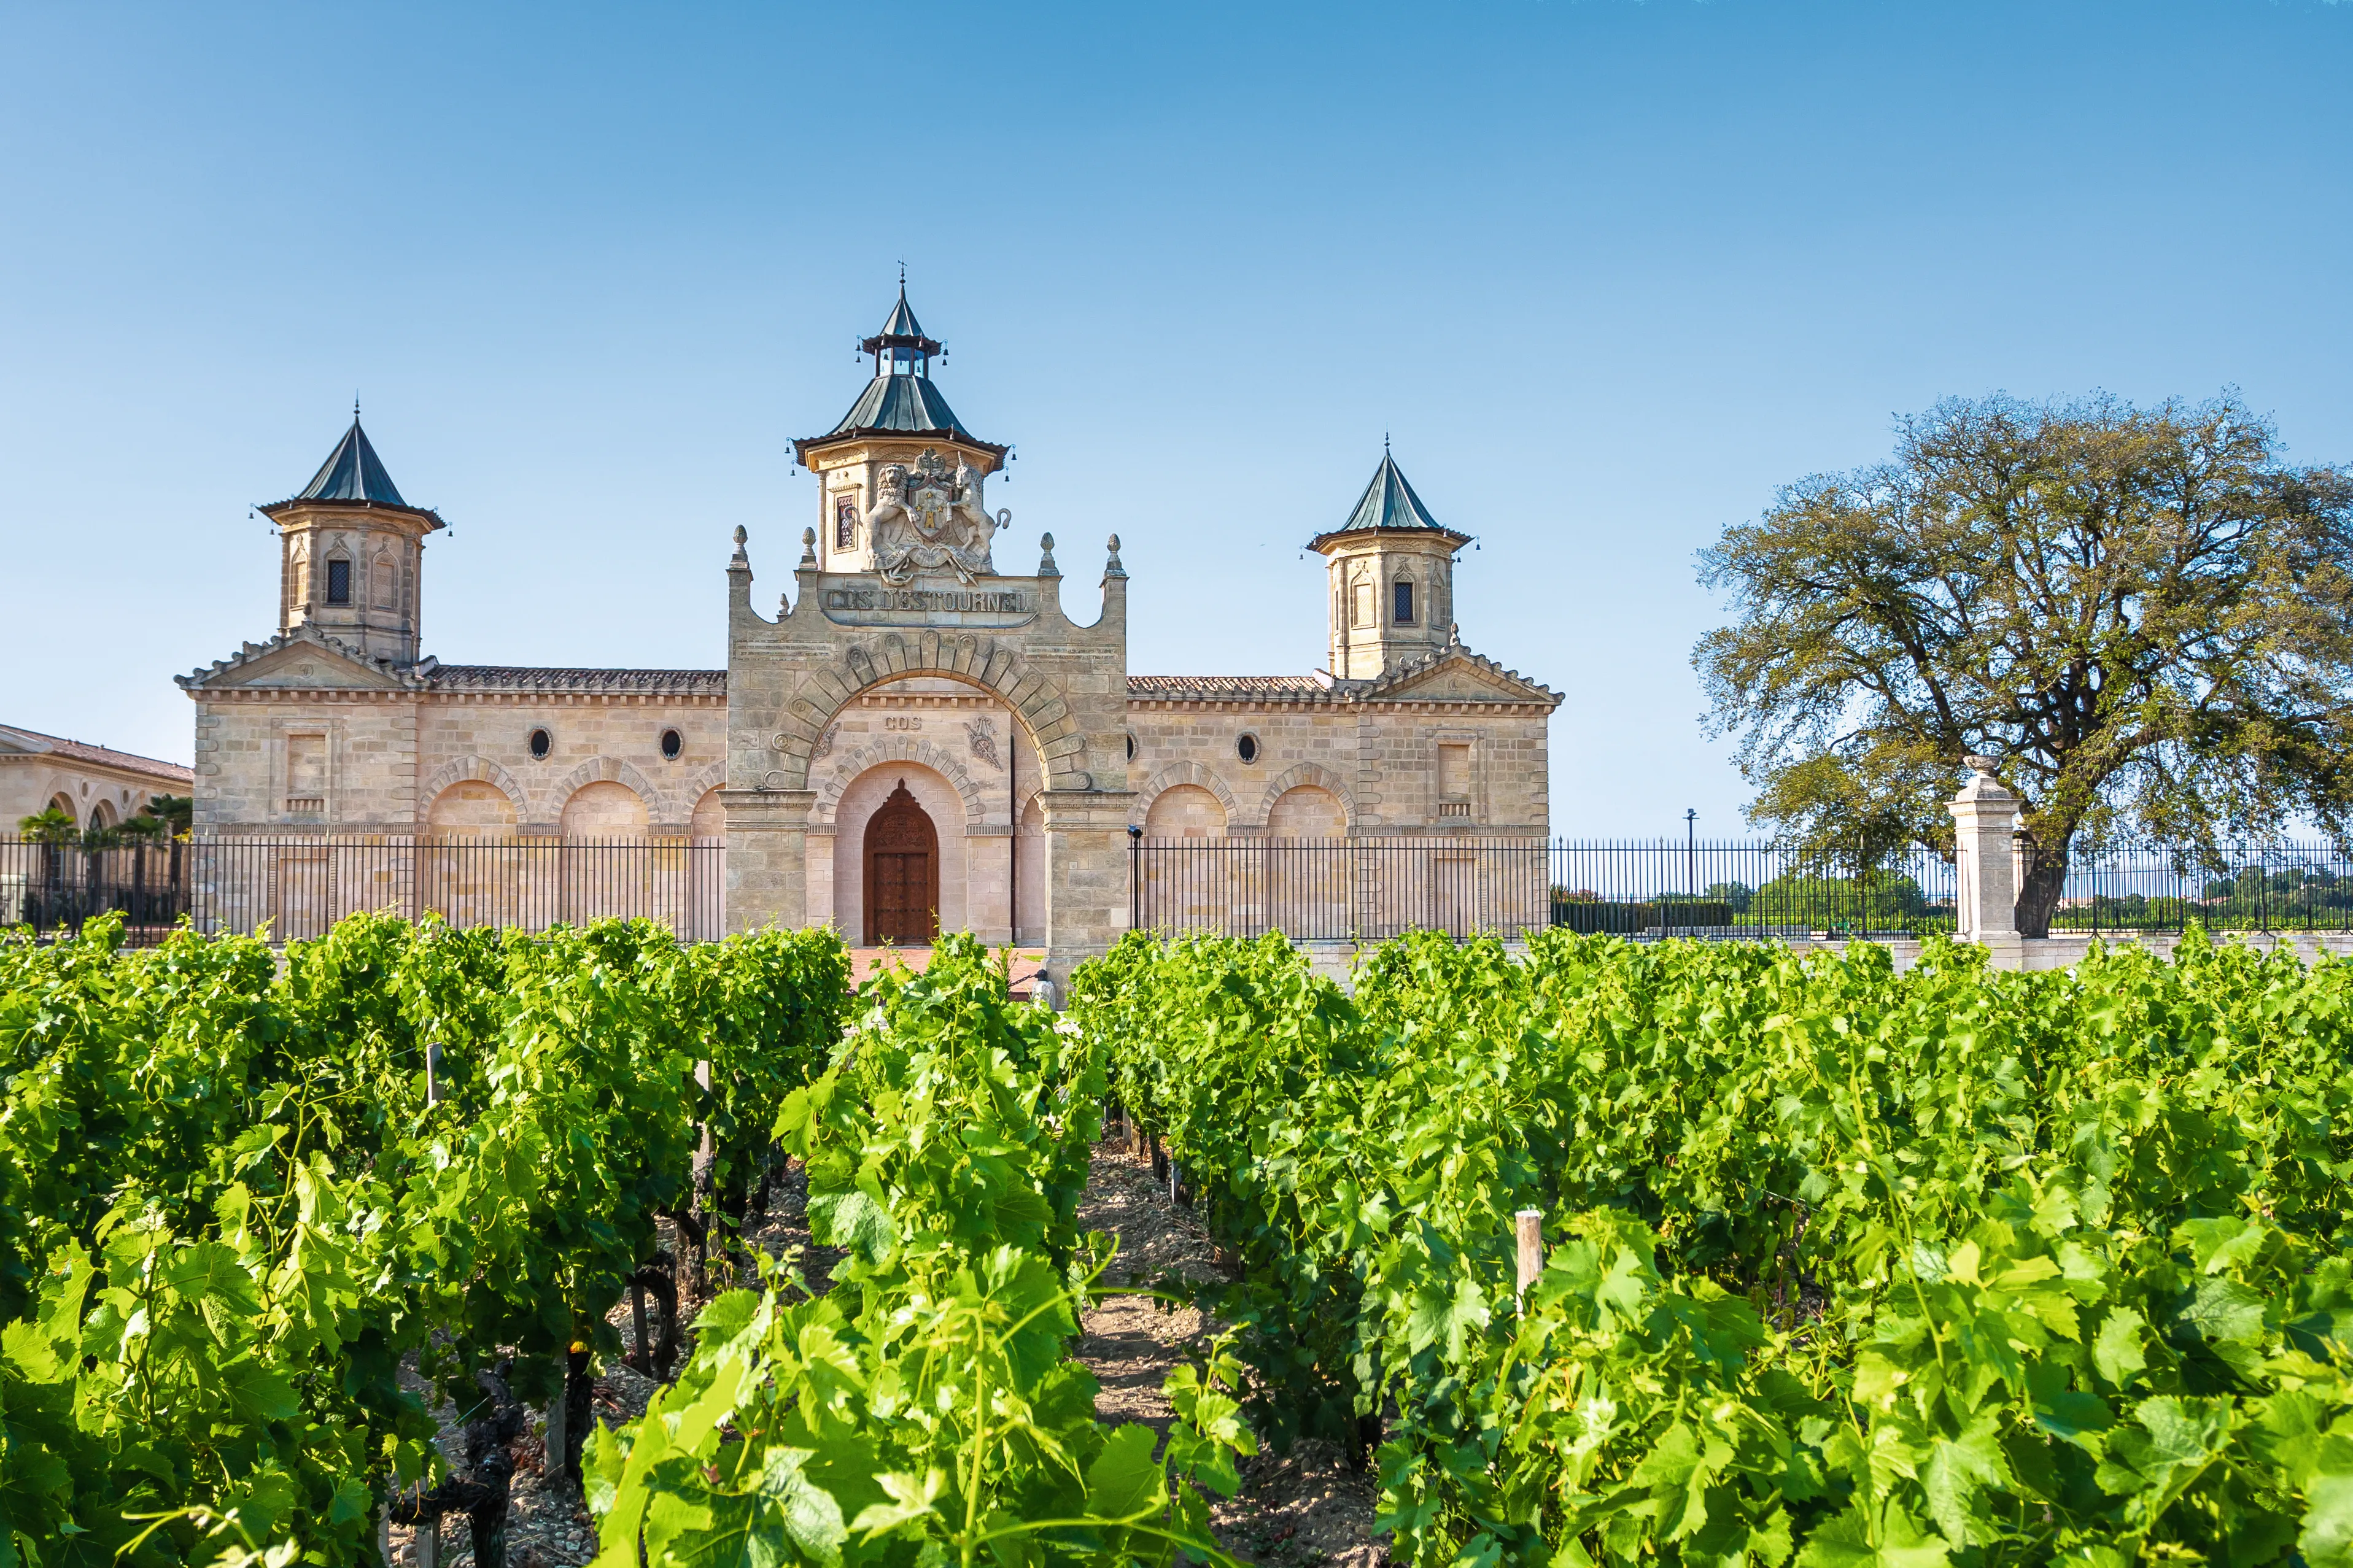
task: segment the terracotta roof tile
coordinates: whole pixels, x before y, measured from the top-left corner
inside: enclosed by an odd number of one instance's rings
[[[726,670],[509,667],[439,664],[430,675],[430,689],[440,690],[604,692],[723,695],[726,689]]]
[[[1130,676],[1127,682],[1131,697],[1177,697],[1317,696],[1328,693],[1335,683],[1314,676]]]
[[[183,765],[12,726],[0,726],[0,742],[14,742],[23,745],[25,750],[69,761],[132,772],[187,786],[193,784],[193,770]]]

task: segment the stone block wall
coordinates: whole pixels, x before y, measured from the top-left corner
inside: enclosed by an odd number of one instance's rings
[[[432,824],[436,798],[461,778],[488,774],[516,794],[517,830],[528,834],[560,832],[566,803],[588,784],[620,783],[642,798],[650,833],[686,833],[696,811],[724,783],[726,712],[723,700],[481,695],[427,699],[421,710],[418,729],[418,791],[414,817],[420,827]],[[678,731],[682,749],[675,760],[663,756],[659,741],[666,729]],[[529,739],[534,729],[544,729],[552,744],[544,759],[532,756]]]
[[[1304,785],[1327,789],[1340,798],[1353,834],[1406,836],[1461,831],[1494,836],[1543,835],[1548,831],[1547,710],[1530,706],[1449,704],[1444,711],[1416,705],[1145,704],[1132,709],[1128,725],[1137,745],[1127,775],[1139,796],[1133,821],[1145,826],[1154,801],[1163,790],[1189,784],[1219,797],[1229,835],[1272,833],[1269,815],[1285,791]],[[1445,746],[1459,746],[1460,779],[1442,779]],[[1240,742],[1246,734],[1257,743],[1254,761],[1243,761]]]
[[[406,693],[301,694],[278,689],[265,693],[227,693],[198,699],[195,721],[195,825],[198,830],[385,832],[412,830],[417,774],[417,702]]]

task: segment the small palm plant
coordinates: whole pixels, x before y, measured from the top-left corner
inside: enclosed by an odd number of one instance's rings
[[[125,829],[175,838],[186,837],[192,830],[193,797],[159,795],[150,798],[136,816],[124,822]]]
[[[29,840],[54,846],[64,846],[75,842],[80,836],[79,824],[72,816],[53,805],[40,813],[20,818],[18,824],[19,832]]]

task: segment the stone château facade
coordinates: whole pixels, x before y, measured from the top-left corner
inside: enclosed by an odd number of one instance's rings
[[[1010,513],[988,511],[983,492],[1008,449],[968,432],[930,376],[940,345],[918,325],[902,290],[884,330],[865,342],[874,375],[841,422],[795,448],[817,481],[817,513],[772,616],[754,607],[751,546],[740,528],[728,574],[729,668],[723,670],[546,668],[447,664],[423,652],[418,633],[425,546],[442,519],[403,499],[355,417],[325,464],[296,497],[266,508],[284,544],[278,633],[179,681],[195,703],[195,825],[200,835],[413,834],[429,841],[723,841],[727,925],[835,922],[853,942],[923,940],[934,928],[1048,945],[1052,964],[1101,950],[1128,923],[1130,837],[1320,839],[1541,836],[1548,820],[1546,724],[1558,695],[1469,651],[1454,626],[1452,567],[1467,536],[1438,524],[1387,453],[1347,521],[1310,542],[1327,563],[1329,668],[1294,677],[1131,676],[1126,662],[1126,575],[1113,535],[1101,571],[1101,609],[1066,586],[1048,534],[1031,570],[1011,574]]]

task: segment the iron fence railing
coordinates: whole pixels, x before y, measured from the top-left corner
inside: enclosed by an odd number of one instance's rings
[[[2341,844],[2281,842],[2268,845],[2222,847],[2210,858],[2193,850],[2151,849],[2072,857],[2059,903],[2051,921],[2051,932],[2178,931],[2194,923],[2211,931],[2353,931],[2353,853]]]
[[[1143,929],[1255,935],[1274,930],[1301,941],[1378,941],[1411,929],[1518,933],[1550,926],[1643,938],[1679,934],[1715,938],[1920,936],[1955,927],[1953,866],[1921,847],[1891,852],[1689,839],[1610,842],[1462,837],[1388,839],[1132,838],[1130,921]],[[652,918],[690,940],[713,940],[726,931],[723,839],[448,838],[427,835],[288,834],[92,844],[0,837],[0,926],[69,932],[96,913],[119,912],[133,943],[156,942],[185,917],[205,932],[270,932],[276,940],[309,939],[357,910],[440,915],[456,925],[539,929],[605,916]],[[2279,843],[2201,853],[2160,848],[2073,857],[2050,928],[2053,934],[2179,931],[2193,922],[2212,931],[2353,931],[2353,853],[2345,845]]]
[[[1379,940],[1411,929],[1514,931],[1546,923],[1551,893],[1549,864],[1543,841],[1463,838],[1440,840],[1224,838],[1131,839],[1131,920],[1137,927],[1174,933],[1213,931],[1250,937],[1276,930],[1296,941]]]
[[[159,940],[188,911],[188,842],[142,837],[115,843],[0,838],[0,928],[27,926],[41,933],[76,930],[91,916],[111,912],[121,914],[132,941],[142,943]]]
[[[604,917],[647,918],[668,926],[685,941],[714,940],[725,933],[724,840],[716,838],[454,838],[413,835],[297,835],[201,837],[163,845],[87,849],[76,845],[0,839],[0,926],[26,925],[44,934],[75,930],[94,914],[119,910],[134,944],[159,942],[184,915],[205,933],[268,933],[278,941],[313,939],[348,913],[385,910],[414,919],[433,911],[456,925],[538,930]]]
[[[1519,934],[1550,926],[1631,936],[1800,937],[1821,933],[1905,936],[1954,928],[1951,865],[1929,851],[1864,854],[1767,844],[1684,841],[1612,842],[1450,837],[1383,839],[1131,838],[1132,919],[1141,927],[1172,932],[1217,931],[1250,937],[1272,930],[1303,941],[1377,941],[1413,929]]]
[[[1611,842],[1559,839],[1549,846],[1555,889],[1551,924],[1584,931],[1746,938],[1832,936],[1915,938],[1956,928],[1952,862],[1923,847],[1885,849],[1862,846],[1816,846],[1761,841],[1717,841],[1689,838]]]
[[[1303,941],[1377,941],[1412,928],[1515,934],[1547,926],[1633,937],[1917,937],[1956,929],[1953,863],[1934,850],[1696,840],[1608,841],[1451,838],[1306,840],[1237,838],[1132,839],[1132,919],[1145,929],[1255,935],[1272,929]],[[2281,843],[2224,848],[2211,855],[2162,848],[2079,856],[2073,860],[2049,928],[2053,933],[2178,931],[2192,922],[2212,931],[2353,931],[2353,858],[2343,846]]]

